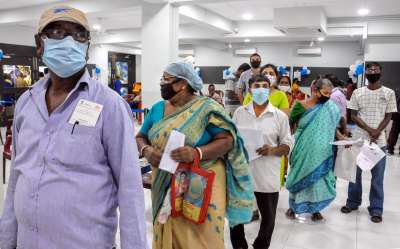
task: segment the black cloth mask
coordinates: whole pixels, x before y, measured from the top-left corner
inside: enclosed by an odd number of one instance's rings
[[[171,83],[167,84],[161,85],[161,95],[164,100],[169,100],[175,96],[178,93],[174,91],[173,86],[174,83]]]
[[[318,102],[322,104],[327,103],[325,102],[329,101],[330,97],[322,95],[320,91],[321,97],[318,97]]]
[[[381,78],[381,74],[379,73],[375,73],[377,74],[366,74],[366,77],[369,83],[375,83]]]
[[[251,61],[250,63],[252,68],[255,69],[260,67],[261,61]]]

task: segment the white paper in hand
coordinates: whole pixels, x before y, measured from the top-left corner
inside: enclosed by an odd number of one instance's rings
[[[261,148],[264,144],[263,135],[262,131],[254,129],[248,128],[244,128],[238,127],[240,134],[244,141],[245,147],[247,151],[249,156],[249,160],[252,161],[261,157],[256,151],[257,149]]]
[[[172,151],[176,149],[184,146],[185,139],[185,135],[175,130],[173,130],[170,135],[169,139],[163,153],[159,167],[159,169],[169,172],[173,174],[174,174],[177,168],[179,163],[173,160],[170,155]]]
[[[369,144],[369,142],[365,142],[357,158],[357,165],[364,171],[368,171],[372,169],[379,161],[385,157],[385,153],[381,150],[379,146],[375,143]]]
[[[362,146],[363,142],[361,138],[357,140],[340,140],[332,142],[329,144],[340,146],[349,146],[361,144]]]

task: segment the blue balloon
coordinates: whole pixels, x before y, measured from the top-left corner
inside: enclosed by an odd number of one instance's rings
[[[288,72],[287,71],[284,67],[280,66],[279,66],[277,70],[278,70],[279,75],[283,76],[284,75]]]
[[[99,67],[96,67],[95,69],[95,73],[98,74],[100,74],[101,70]]]
[[[301,70],[301,76],[303,77],[308,75],[308,70],[304,68]]]
[[[0,48],[0,61],[4,58],[4,54],[2,50]]]
[[[355,71],[355,75],[358,76],[363,74],[364,72],[364,66],[362,64],[358,64],[356,67]]]

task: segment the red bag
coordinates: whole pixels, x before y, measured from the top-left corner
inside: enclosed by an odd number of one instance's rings
[[[193,164],[181,163],[172,178],[171,197],[172,217],[176,217],[182,215],[187,219],[197,224],[202,224],[206,219],[208,208],[211,198],[213,184],[215,176],[214,172],[200,168],[200,160],[198,152],[196,151]]]

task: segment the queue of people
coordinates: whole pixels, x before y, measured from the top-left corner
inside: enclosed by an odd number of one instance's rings
[[[225,218],[229,221],[231,240],[234,249],[248,249],[244,225],[252,220],[254,199],[261,215],[260,229],[253,245],[254,249],[269,248],[274,229],[279,193],[283,184],[289,192],[287,218],[294,219],[298,214],[309,213],[315,223],[323,219],[322,211],[336,198],[336,179],[333,172],[335,152],[330,142],[347,138],[345,107],[340,82],[328,75],[313,81],[309,98],[300,90],[298,81],[291,84],[289,77],[280,77],[274,65],[270,64],[261,67],[261,58],[257,53],[250,57],[251,68],[244,66],[238,69],[239,98],[243,105],[237,109],[232,118],[215,99],[219,100],[215,88],[209,87],[209,96],[199,96],[204,84],[192,66],[182,61],[166,65],[160,84],[161,100],[152,107],[134,140],[135,129],[129,105],[111,89],[90,78],[86,68],[90,31],[85,15],[79,10],[64,6],[59,6],[43,12],[36,38],[38,55],[49,68],[49,74],[38,82],[17,101],[13,126],[13,158],[4,211],[0,221],[0,249],[25,248],[35,249],[54,248],[64,249],[93,248],[113,248],[118,224],[121,230],[121,249],[147,249],[144,197],[138,159],[143,156],[152,166],[151,196],[152,201],[153,249],[223,249]],[[394,91],[382,86],[381,78],[382,68],[377,62],[366,65],[366,76],[370,85],[355,90],[348,106],[352,119],[358,127],[352,136],[376,143],[385,151],[386,145],[384,131],[397,107]],[[212,177],[209,182],[189,181],[185,188],[179,188],[180,194],[186,190],[203,196],[209,191],[209,198],[200,209],[205,216],[204,221],[195,221],[172,213],[172,198],[174,175],[159,168],[170,138],[175,131],[185,135],[184,145],[168,152],[172,160],[182,165],[196,167]],[[372,222],[382,222],[384,193],[383,185],[386,157],[371,171],[372,177],[369,212]],[[357,210],[362,201],[361,170],[357,169],[357,183],[349,183],[348,198],[341,211],[347,213]],[[257,158],[250,160],[240,128],[251,128],[261,133],[263,144],[256,150]],[[282,175],[288,162],[289,168],[286,181]]]

